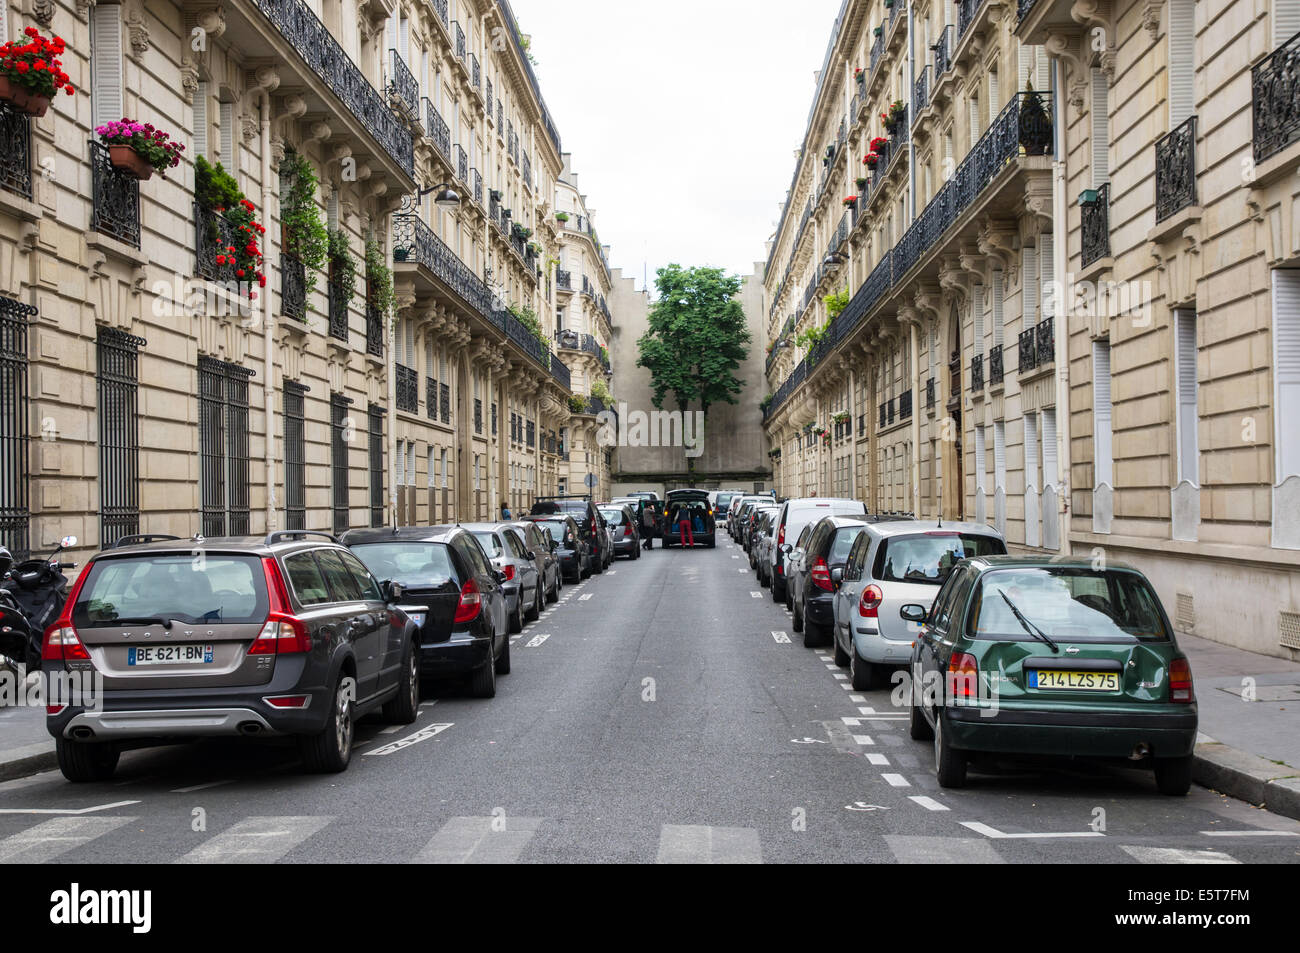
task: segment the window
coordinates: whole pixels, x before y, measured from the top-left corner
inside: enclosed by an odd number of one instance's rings
[[[120,120],[124,114],[123,97],[122,6],[114,4],[99,4],[91,7],[91,31],[92,129],[108,122]]]
[[[347,409],[353,401],[341,394],[331,394],[331,470],[333,514],[332,526],[335,534],[340,534],[350,528],[349,499],[349,474],[348,445],[353,428]]]
[[[1194,311],[1180,309],[1174,312],[1175,355],[1178,459],[1178,481],[1188,481],[1194,485],[1199,485],[1198,411],[1197,336],[1197,319]]]
[[[329,602],[329,591],[321,570],[311,552],[296,553],[285,558],[283,562],[291,585],[300,602],[304,606],[318,605]]]
[[[993,335],[993,346],[1001,346],[1003,342],[1004,308],[1004,290],[1003,271],[995,270],[992,275],[991,316]]]
[[[29,451],[28,322],[37,309],[10,298],[0,296],[0,404],[5,411],[0,417],[0,545],[6,546],[15,558],[20,560],[30,555]]]
[[[370,523],[372,527],[381,527],[384,523],[384,431],[383,427],[384,409],[378,405],[370,404],[368,411],[368,443],[370,502]]]
[[[219,103],[219,159],[229,173],[237,179],[239,175],[239,166],[235,149],[234,110],[234,102],[224,101]]]
[[[448,487],[448,450],[444,447],[441,451],[441,465],[440,469],[441,475],[441,485],[444,489]]]
[[[207,81],[200,79],[195,90],[193,106],[194,111],[193,156],[207,158],[209,149],[208,142],[208,130],[209,126],[208,111],[209,89]]]
[[[1039,235],[1038,252],[1039,272],[1040,320],[1046,320],[1054,317],[1056,299],[1054,273],[1054,237],[1052,232],[1046,232]]]
[[[285,525],[287,529],[305,529],[305,429],[304,396],[307,389],[304,385],[291,381],[285,381],[283,395],[285,473]]]
[[[1024,432],[1024,480],[1027,493],[1030,487],[1039,487],[1038,470],[1039,461],[1038,448],[1038,426],[1036,413],[1026,413],[1023,418]]]
[[[973,339],[974,354],[977,358],[983,354],[985,342],[983,289],[981,285],[976,285],[973,290],[972,295]]]
[[[1280,270],[1273,270],[1273,341],[1275,388],[1273,407],[1277,441],[1275,485],[1279,485],[1291,476],[1300,475],[1300,414],[1294,411],[1300,404],[1300,270]],[[1292,412],[1284,412],[1281,408],[1290,408]]]
[[[201,477],[201,534],[207,537],[247,535],[250,531],[248,436],[249,432],[248,381],[253,372],[240,366],[207,356],[200,356],[198,365],[199,385],[199,430]]]
[[[1274,0],[1270,5],[1272,12],[1273,42],[1274,47],[1280,46],[1300,32],[1300,5],[1292,0]]]
[[[1058,470],[1056,416],[1054,408],[1049,408],[1042,411],[1042,431],[1041,435],[1042,445],[1042,467],[1043,487],[1056,486],[1058,481]]]
[[[1105,74],[1101,69],[1093,68],[1091,72],[1091,83],[1092,93],[1091,112],[1092,184],[1093,188],[1099,188],[1109,181],[1109,132],[1108,81]]]
[[[1111,380],[1110,347],[1108,341],[1094,341],[1093,346],[1093,406],[1094,482],[1094,487],[1102,485],[1113,486]]]

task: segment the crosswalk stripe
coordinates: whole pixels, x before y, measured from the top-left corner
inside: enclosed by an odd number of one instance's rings
[[[912,785],[902,775],[893,773],[886,773],[881,775],[882,779],[886,781],[890,786],[897,787],[908,787]]]
[[[865,756],[870,764],[880,766],[888,766],[890,762],[885,755],[876,753],[867,753]],[[901,777],[895,775],[892,777]]]
[[[1220,851],[1121,845],[1121,849],[1140,862],[1146,864],[1237,864],[1241,862]]]
[[[447,864],[507,864],[516,862],[540,827],[543,819],[523,817],[453,817],[436,833],[413,859],[412,863]]]
[[[44,863],[80,847],[137,818],[131,817],[80,816],[55,818],[0,840],[0,863],[16,863],[31,864]]]
[[[656,863],[663,864],[762,864],[758,831],[752,828],[717,827],[701,825],[672,825],[664,824],[662,828]]]
[[[874,741],[869,735],[864,735],[854,734],[852,737],[857,744],[865,746],[874,746]]]
[[[928,810],[936,812],[951,810],[947,806],[927,796],[909,796],[909,799]]]
[[[934,836],[885,835],[886,842],[897,861],[902,864],[1001,864],[1005,862],[989,842],[978,839]]]
[[[332,816],[263,816],[246,818],[225,831],[211,838],[178,859],[176,863],[273,863],[336,819]]]

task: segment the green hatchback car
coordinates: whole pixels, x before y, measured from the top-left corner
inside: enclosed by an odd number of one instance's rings
[[[1161,602],[1146,578],[1134,568],[1114,562],[1100,568],[1083,559],[1051,559],[1001,556],[965,560],[955,567],[930,607],[908,603],[899,612],[916,632],[907,689],[912,739],[933,740],[938,783],[947,788],[963,786],[969,761],[1000,755],[1038,755],[1109,759],[1153,768],[1158,789],[1168,795],[1185,795],[1189,789],[1198,715],[1189,662],[1179,649]]]

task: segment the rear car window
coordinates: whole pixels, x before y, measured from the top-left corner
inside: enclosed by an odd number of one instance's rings
[[[613,525],[622,525],[624,521],[624,515],[621,509],[608,508],[600,510],[601,514],[607,521]]]
[[[158,619],[191,623],[243,624],[264,622],[270,609],[261,559],[251,555],[204,554],[198,557],[187,554],[128,557],[94,560],[73,611],[73,622],[76,627],[104,627],[125,624],[131,620]]]
[[[940,585],[945,581],[955,565],[965,558],[1006,554],[1005,546],[998,537],[967,533],[928,532],[911,535],[885,537],[877,553],[873,575],[875,580]]]
[[[841,564],[846,562],[849,554],[855,542],[863,531],[862,527],[842,527],[836,531],[835,535],[827,561],[832,564]]]
[[[331,595],[331,602],[359,601],[362,597],[361,589],[356,579],[343,562],[338,552],[331,550],[319,550],[316,555]]]
[[[495,558],[502,555],[502,548],[499,540],[495,534],[488,532],[473,534],[489,557]]]
[[[396,582],[408,587],[438,586],[453,579],[455,575],[447,547],[441,543],[410,541],[358,544],[352,548],[357,556],[378,579]]]
[[[1052,638],[1072,642],[1131,643],[1137,641],[1165,641],[1169,638],[1156,595],[1142,575],[1126,571],[1060,567],[1031,567],[989,571],[982,576],[971,608],[969,630],[975,638],[1029,640],[1035,637],[1024,629],[1012,608],[1019,611],[1026,621]]]
[[[318,605],[329,602],[329,591],[323,575],[318,564],[310,552],[300,552],[288,556],[283,560],[290,584],[300,603],[304,606]]]

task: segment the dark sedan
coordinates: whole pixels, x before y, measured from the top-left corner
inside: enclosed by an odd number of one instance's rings
[[[615,556],[624,556],[630,559],[638,559],[641,553],[641,539],[639,523],[630,505],[605,505],[600,508],[600,513],[606,521],[613,540],[613,551]]]
[[[547,529],[555,546],[555,555],[559,563],[561,575],[564,582],[576,584],[582,580],[588,573],[587,567],[591,559],[587,542],[582,538],[577,524],[573,517],[559,513],[549,515],[524,517],[524,522],[535,523]]]

